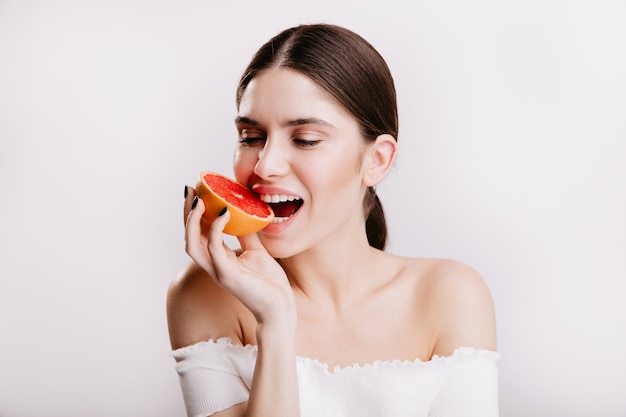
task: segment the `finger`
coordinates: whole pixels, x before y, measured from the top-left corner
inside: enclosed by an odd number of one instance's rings
[[[186,222],[189,214],[191,210],[191,208],[194,198],[196,195],[195,189],[194,188],[190,186],[186,186],[185,189],[184,211],[183,215],[183,219],[186,224]]]
[[[201,219],[205,208],[202,200],[194,197],[188,211],[185,222],[185,233],[186,249],[189,254],[190,250],[196,253],[197,248],[203,246],[201,242]]]
[[[258,233],[255,233],[247,235],[237,237],[240,244],[242,252],[243,251],[260,249],[263,250],[265,249],[260,240]]]
[[[233,260],[234,252],[224,243],[223,236],[223,232],[226,225],[230,219],[230,212],[225,208],[222,213],[215,219],[211,225],[208,238],[209,238],[207,248],[215,269],[219,276],[230,275],[227,271],[233,264],[228,262]]]
[[[185,250],[190,257],[202,268],[206,270],[211,276],[215,277],[215,270],[210,256],[207,250],[206,244],[202,237],[202,228],[201,224],[202,218],[205,208],[203,200],[194,198],[195,204],[195,208],[191,209],[187,217],[185,228]]]
[[[226,225],[230,219],[230,214],[225,207],[215,220],[211,223],[208,239],[208,249],[210,254],[213,255],[212,251],[219,252],[223,247],[223,237],[224,229]]]

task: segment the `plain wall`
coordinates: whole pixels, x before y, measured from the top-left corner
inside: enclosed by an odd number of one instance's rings
[[[624,301],[626,270],[626,4],[622,1],[414,1],[218,2],[158,0],[100,1],[4,1],[0,1],[0,417],[184,416],[184,409],[167,339],[164,299],[168,282],[188,259],[183,250],[182,207],[184,184],[194,184],[199,171],[207,169],[232,174],[236,81],[254,51],[271,36],[289,25],[322,21],[344,25],[360,33],[380,50],[396,77],[400,111],[399,157],[393,171],[379,189],[390,222],[390,252],[411,256],[455,258],[480,270],[495,298],[499,331],[501,415],[507,417],[590,416],[617,417],[626,415],[626,305]]]

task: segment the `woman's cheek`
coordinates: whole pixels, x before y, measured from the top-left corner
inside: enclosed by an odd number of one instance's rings
[[[235,178],[237,181],[243,184],[247,184],[248,181],[253,174],[255,165],[258,159],[258,153],[253,153],[249,148],[244,150],[236,150],[234,155],[233,162],[233,167]]]

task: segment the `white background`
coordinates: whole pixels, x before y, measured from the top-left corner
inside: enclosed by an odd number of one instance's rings
[[[231,174],[231,155],[234,144],[235,86],[252,53],[268,38],[289,25],[322,21],[348,26],[370,40],[388,61],[397,82],[401,120],[398,163],[379,189],[391,224],[391,252],[414,256],[456,258],[480,270],[492,291],[497,308],[500,354],[501,416],[584,416],[623,417],[626,413],[626,184],[626,1],[405,1],[221,1],[81,1],[0,1],[0,417],[183,416],[184,411],[166,332],[164,297],[169,281],[183,263],[182,198],[184,184],[194,184],[199,171],[209,169]]]

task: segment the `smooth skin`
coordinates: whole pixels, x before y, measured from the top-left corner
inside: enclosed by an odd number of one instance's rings
[[[193,260],[170,285],[167,302],[168,324],[173,350],[212,338],[229,337],[233,343],[258,345],[258,356],[249,401],[213,415],[221,417],[242,416],[298,417],[299,411],[295,355],[317,359],[333,368],[384,360],[430,360],[434,355],[448,356],[461,346],[496,350],[495,318],[491,296],[479,273],[457,261],[400,257],[369,247],[365,232],[362,202],[366,189],[382,181],[393,164],[397,142],[389,135],[380,135],[374,143],[366,143],[361,136],[357,120],[309,78],[290,69],[270,67],[251,81],[241,100],[237,124],[240,141],[234,155],[235,178],[260,193],[296,195],[305,203],[287,223],[271,225],[257,234],[238,238],[242,249],[236,252],[224,245],[222,231],[229,218],[228,212],[203,230],[200,220],[205,207],[200,199],[192,211],[194,192],[192,187],[184,203],[186,250]]]

